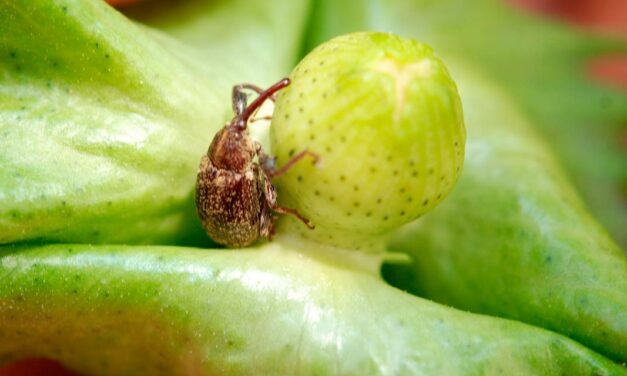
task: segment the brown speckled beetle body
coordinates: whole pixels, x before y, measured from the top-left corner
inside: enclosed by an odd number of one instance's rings
[[[214,241],[229,247],[241,247],[251,244],[260,237],[271,238],[274,231],[275,213],[292,214],[305,223],[308,227],[313,228],[312,224],[295,210],[278,206],[276,192],[270,179],[284,173],[295,163],[307,155],[317,158],[315,154],[305,150],[297,154],[280,169],[275,169],[275,160],[264,153],[261,145],[251,139],[247,130],[247,123],[250,118],[267,99],[274,100],[274,94],[291,83],[287,79],[283,79],[265,91],[253,85],[247,84],[236,85],[233,89],[232,98],[235,117],[215,135],[206,155],[202,157],[196,183],[196,203],[198,214],[207,233]],[[256,91],[259,95],[248,107],[245,89]],[[258,156],[258,162],[254,161],[254,156]]]

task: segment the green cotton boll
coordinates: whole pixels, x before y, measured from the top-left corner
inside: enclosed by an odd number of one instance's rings
[[[299,63],[290,76],[291,85],[279,93],[270,131],[273,151],[280,167],[304,149],[314,153],[320,158],[315,166],[309,158],[299,162],[275,182],[282,202],[296,209],[317,226],[313,232],[294,219],[284,232],[298,233],[317,242],[345,248],[376,250],[382,236],[422,215],[442,201],[454,186],[463,166],[465,135],[461,102],[455,85],[444,64],[427,45],[388,33],[363,33],[340,36],[321,45],[310,53]]]
[[[179,375],[197,374],[248,375],[252,374],[345,375],[473,375],[496,374],[545,375],[625,375],[623,368],[566,337],[521,323],[457,311],[407,294],[385,284],[380,278],[316,260],[309,255],[296,253],[276,241],[261,248],[227,251],[175,247],[60,245],[38,246],[5,246],[0,250],[0,364],[32,356],[52,358],[81,374],[118,375]]]
[[[0,5],[0,34],[6,36],[0,42],[0,243],[34,240],[98,243],[171,243],[200,244],[208,242],[196,217],[194,202],[194,187],[199,161],[217,130],[231,117],[230,92],[232,84],[248,81],[263,85],[276,80],[293,64],[307,8],[306,0],[279,5],[280,1],[235,1],[211,6],[207,3],[189,2],[183,6],[195,9],[184,21],[171,20],[163,28],[176,38],[130,21],[102,1],[39,0],[1,0]],[[169,17],[162,15],[146,21],[166,22]],[[257,44],[255,48],[242,49]]]

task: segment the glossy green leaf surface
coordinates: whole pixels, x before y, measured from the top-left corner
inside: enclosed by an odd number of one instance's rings
[[[468,132],[465,168],[457,187],[444,203],[404,232],[391,244],[391,251],[411,253],[415,265],[404,270],[390,269],[389,276],[397,284],[425,297],[472,311],[513,318],[561,332],[620,361],[627,360],[627,259],[607,234],[587,212],[548,149],[532,130],[533,125],[503,88],[508,86],[488,64],[477,65],[479,54],[491,46],[488,38],[484,47],[473,44],[475,34],[491,26],[473,24],[478,10],[486,8],[486,21],[503,22],[495,14],[509,14],[489,1],[463,6],[456,2],[400,1],[371,2],[361,8],[351,1],[322,4],[318,12],[327,16],[320,21],[320,40],[355,29],[392,30],[402,35],[431,41],[436,50],[443,51],[453,77],[458,83],[465,111]],[[458,26],[472,34],[453,38],[450,33],[439,33],[444,26],[454,24],[457,13],[453,9],[469,15],[470,23]],[[344,7],[350,7],[364,18],[341,23],[335,16],[346,11]],[[507,47],[493,42],[491,54],[507,56]],[[578,41],[546,25],[547,35],[559,34],[565,40]],[[529,27],[533,22],[512,16],[523,27]],[[549,43],[538,37],[537,44]]]
[[[233,251],[217,251],[190,248],[63,245],[35,247],[5,247],[0,249],[0,356],[2,362],[27,356],[43,356],[59,360],[72,369],[87,374],[169,374],[288,374],[301,375],[328,374],[469,375],[492,374],[584,375],[589,374],[616,375],[626,374],[622,367],[560,335],[512,321],[465,313],[417,298],[387,285],[377,277],[314,260],[310,256],[293,252],[274,242],[265,248]]]
[[[79,242],[199,243],[206,239],[195,218],[193,191],[199,160],[215,133],[231,115],[230,88],[236,82],[251,81],[263,85],[285,74],[294,61],[306,12],[306,1],[291,2],[276,13],[273,2],[222,2],[196,16],[203,20],[193,32],[203,36],[204,49],[194,49],[164,34],[133,23],[102,2],[58,0],[14,1],[0,1],[0,34],[10,37],[0,39],[0,213],[0,243],[37,239]],[[247,24],[246,33],[230,27]]]

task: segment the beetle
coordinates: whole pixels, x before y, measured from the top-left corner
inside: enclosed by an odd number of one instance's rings
[[[297,162],[307,156],[311,156],[316,164],[319,157],[306,149],[295,155],[281,168],[276,169],[276,159],[266,154],[261,145],[250,137],[247,129],[248,123],[258,119],[250,119],[267,99],[275,100],[277,92],[290,84],[290,80],[285,78],[265,90],[251,84],[242,84],[234,86],[232,92],[232,105],[235,116],[214,137],[206,154],[202,157],[196,182],[196,207],[204,229],[213,240],[228,247],[242,247],[251,244],[261,237],[272,239],[276,218],[274,213],[289,214],[296,217],[312,230],[315,226],[295,209],[278,206],[277,194],[271,180],[285,173]],[[259,96],[248,106],[246,90],[252,90]]]

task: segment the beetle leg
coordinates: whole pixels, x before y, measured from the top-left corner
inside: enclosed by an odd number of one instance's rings
[[[260,217],[260,235],[267,238],[271,241],[274,234],[274,224],[276,219],[269,207],[266,199],[263,204],[262,211]]]
[[[276,158],[267,155],[260,144],[255,142],[256,153],[258,156],[260,166],[266,175],[270,178],[278,177],[284,174],[298,162],[308,155],[314,159],[313,163],[316,164],[321,160],[317,154],[306,149],[295,155],[283,166],[277,170],[276,167]]]
[[[273,238],[274,237],[276,228],[275,229],[276,216],[272,215],[271,214],[270,220],[268,224],[267,231],[266,229],[267,234],[266,235],[269,241],[271,241]]]
[[[272,157],[265,153],[262,147],[259,143],[256,143],[256,153],[258,157],[259,164],[261,168],[267,177],[272,177],[276,167],[276,158]]]
[[[311,229],[315,229],[315,225],[308,219],[298,212],[296,209],[283,207],[277,205],[273,207],[272,206],[272,210],[277,213],[284,214],[290,214],[296,217],[308,227]]]
[[[235,114],[239,115],[246,109],[247,105],[247,96],[243,89],[242,85],[235,85],[232,90],[232,107]]]
[[[264,116],[260,117],[251,118],[248,123],[253,123],[257,121],[264,120],[272,120],[272,116]]]
[[[294,216],[304,223],[308,227],[311,229],[315,229],[315,225],[308,219],[301,214],[295,209],[291,208],[282,207],[277,204],[277,197],[275,189],[267,175],[265,175],[264,184],[264,195],[266,202],[268,206],[273,212],[283,214],[290,214]],[[271,235],[274,233],[274,220],[271,220],[269,231],[270,231]]]
[[[288,78],[284,78],[267,89],[260,92],[258,96],[251,104],[246,107],[242,113],[238,114],[234,121],[241,127],[245,128],[245,124],[256,111],[262,106],[264,102],[268,99],[274,100],[276,93],[290,84],[290,80]],[[249,88],[254,87],[249,84],[242,84],[242,88]]]
[[[260,95],[265,92],[263,89],[253,84],[244,83],[233,86],[232,93],[232,104],[233,110],[236,115],[242,114],[245,109],[247,105],[247,94],[243,91],[247,89],[253,91]],[[276,93],[270,95],[269,97],[274,103],[276,100]]]
[[[313,157],[313,163],[316,164],[321,160],[317,154],[306,149],[305,149],[292,157],[288,162],[279,169],[275,169],[274,157],[273,160],[272,170],[268,171],[264,170],[268,176],[272,178],[280,176],[284,174],[290,170],[296,163],[307,156]]]

